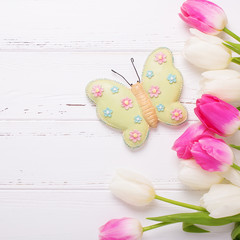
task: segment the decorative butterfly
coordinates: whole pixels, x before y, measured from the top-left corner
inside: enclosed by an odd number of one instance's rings
[[[172,54],[170,50],[166,48],[158,48],[150,54],[146,61],[142,75],[142,80],[138,77],[139,80],[134,84],[130,84],[123,76],[112,70],[112,71],[123,77],[132,88],[128,88],[122,84],[112,80],[105,79],[101,79],[90,82],[86,88],[86,93],[91,100],[96,103],[99,118],[112,127],[119,129],[123,132],[123,137],[125,142],[129,147],[134,148],[141,146],[145,141],[148,135],[149,127],[157,128],[158,121],[172,125],[178,125],[184,122],[187,118],[187,112],[184,106],[179,101],[182,89],[183,81],[181,73],[174,67]],[[133,59],[131,59],[134,68],[137,74]]]

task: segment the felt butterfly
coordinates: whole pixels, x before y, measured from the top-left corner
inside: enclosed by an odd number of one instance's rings
[[[174,67],[172,54],[170,50],[166,48],[158,48],[149,55],[144,66],[141,81],[140,77],[136,84],[128,84],[132,87],[129,88],[115,81],[106,79],[101,79],[90,82],[86,88],[87,95],[92,101],[96,103],[98,117],[104,122],[112,127],[119,129],[123,132],[123,137],[125,142],[129,147],[134,148],[141,146],[145,141],[148,135],[149,127],[156,128],[159,121],[171,125],[178,125],[184,122],[187,118],[187,112],[184,106],[179,101],[182,89],[183,81],[181,73]]]

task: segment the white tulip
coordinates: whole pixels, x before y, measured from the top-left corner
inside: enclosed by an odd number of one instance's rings
[[[223,179],[222,175],[221,177],[217,172],[209,172],[205,170],[202,169],[195,161],[196,160],[182,160],[180,164],[179,179],[182,183],[192,189],[197,190],[207,190],[214,184],[220,183]]]
[[[155,197],[155,191],[151,182],[143,176],[141,174],[124,169],[118,169],[115,176],[112,182],[110,185],[110,189],[113,194],[120,199],[125,202],[131,205],[138,206],[143,206],[149,204]]]
[[[225,69],[229,64],[231,60],[231,50],[226,47],[222,44],[223,40],[215,36],[208,35],[201,32],[197,30],[192,28],[190,31],[194,36],[190,37],[190,38],[186,43],[184,49],[184,57],[190,62],[194,65],[201,68],[211,70]]]
[[[206,208],[209,213],[211,213],[208,215],[214,218],[219,218],[231,216],[235,215],[240,213],[240,188],[231,184],[214,184],[210,189],[208,193],[204,194],[200,201],[200,205],[205,208]]]
[[[221,99],[227,102],[231,102],[238,101],[240,100],[240,73],[236,71],[228,69],[224,69],[226,70],[221,70],[209,71],[202,73],[203,79],[201,83],[201,93],[210,94],[216,96]]]
[[[229,170],[225,172],[222,172],[220,173],[221,175],[222,176],[233,184],[239,186],[240,188],[240,172],[237,170],[233,168],[229,168]]]

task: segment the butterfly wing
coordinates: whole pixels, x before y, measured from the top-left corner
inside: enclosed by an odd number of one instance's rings
[[[143,117],[140,109],[137,103],[137,101],[131,90],[118,82],[106,79],[98,79],[100,80],[93,81],[88,84],[86,88],[86,92],[88,96],[92,101],[96,103],[98,117],[109,126],[119,129],[123,131],[123,137],[125,142],[129,147],[134,148],[141,146],[145,141],[147,137],[149,129],[149,126]]]
[[[181,73],[176,69],[173,63],[173,58],[172,54],[170,50],[166,48],[158,48],[149,55],[144,66],[142,77],[142,83],[145,90],[149,95],[152,102],[155,107],[156,111],[159,121],[172,125],[178,125],[184,122],[187,118],[187,112],[185,108],[179,101],[180,96],[182,91],[183,81]]]

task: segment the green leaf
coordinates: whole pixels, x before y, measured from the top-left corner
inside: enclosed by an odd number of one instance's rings
[[[204,225],[211,226],[218,226],[228,224],[234,222],[240,222],[240,214],[228,217],[222,218],[214,218],[210,217],[208,212],[196,212],[192,213],[184,213],[168,215],[157,217],[147,218],[147,219],[155,221],[166,222],[183,222],[187,223]]]
[[[237,222],[234,227],[233,232],[232,230],[231,236],[233,240],[240,240],[240,222]]]
[[[235,52],[239,54],[240,54],[240,49],[238,48],[236,48],[233,46],[223,43],[223,45]]]
[[[238,150],[240,150],[240,146],[235,145],[233,144],[229,144],[229,146]]]
[[[182,229],[183,227],[183,231],[187,232],[196,233],[205,233],[210,232],[202,228],[196,226],[190,223],[187,223],[183,222]]]
[[[240,44],[234,43],[229,41],[225,41],[226,43],[232,46],[237,49],[240,49]]]
[[[236,108],[239,110],[240,112],[240,106]]]
[[[235,63],[240,65],[240,57],[235,57],[230,60]]]

